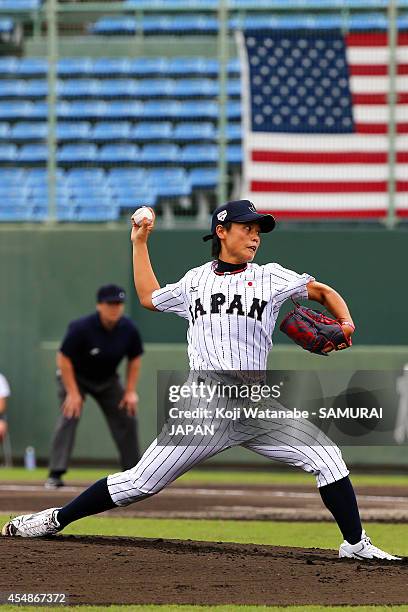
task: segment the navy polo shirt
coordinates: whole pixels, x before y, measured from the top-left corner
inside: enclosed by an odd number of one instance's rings
[[[140,335],[134,323],[124,315],[111,330],[107,330],[102,324],[98,312],[92,314],[73,321],[69,325],[59,350],[72,361],[75,373],[86,380],[102,382],[112,377],[115,373],[120,362],[123,358],[134,359],[143,353],[143,347]]]

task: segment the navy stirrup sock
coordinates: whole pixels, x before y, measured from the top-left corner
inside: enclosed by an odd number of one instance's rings
[[[107,481],[107,476],[92,485],[73,500],[67,504],[58,512],[57,519],[62,528],[75,521],[90,515],[96,514],[117,507],[112,500],[108,490]]]
[[[320,495],[326,507],[331,513],[335,519],[342,533],[345,540],[351,544],[355,544],[361,540],[362,532],[362,527],[356,497],[352,484],[348,476],[340,480],[325,486],[319,488]]]

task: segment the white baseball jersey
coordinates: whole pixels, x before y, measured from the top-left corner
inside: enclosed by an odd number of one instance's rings
[[[187,336],[190,367],[192,371],[205,370],[265,371],[268,354],[272,347],[272,335],[281,305],[289,298],[308,298],[307,283],[315,279],[307,274],[299,274],[274,263],[259,265],[251,263],[242,272],[216,273],[216,262],[209,262],[187,272],[179,282],[167,285],[153,292],[152,301],[157,310],[175,313],[189,321]],[[107,482],[112,501],[119,506],[125,506],[156,493],[194,466],[229,448],[242,446],[260,455],[295,466],[315,475],[318,486],[324,486],[345,477],[349,473],[338,448],[313,423],[288,418],[283,427],[281,421],[264,422],[257,419],[231,421],[224,419],[219,421],[214,435],[198,441],[192,436],[185,435],[176,443],[165,427],[149,447],[137,465],[129,470],[109,475]],[[227,409],[232,404],[228,398],[215,398],[208,407],[218,406],[225,401]],[[189,407],[196,408],[202,404],[191,404],[186,400]]]
[[[208,262],[203,265],[188,271],[180,281],[170,284],[153,292],[152,301],[157,311],[172,312],[188,320],[189,326],[187,335],[189,362],[191,370],[265,370],[268,354],[272,347],[272,336],[281,305],[289,298],[308,298],[306,284],[315,279],[308,274],[300,274],[287,269],[276,263],[261,265],[249,263],[243,272],[216,273],[216,262]]]
[[[4,375],[0,374],[0,398],[4,398],[9,397],[10,393],[10,388],[6,378],[5,379]]]

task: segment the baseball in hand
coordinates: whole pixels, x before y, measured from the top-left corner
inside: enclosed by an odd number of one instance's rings
[[[140,226],[143,219],[143,218],[147,218],[150,221],[154,219],[154,213],[148,207],[144,206],[139,208],[133,213],[133,214],[131,218],[137,226]]]

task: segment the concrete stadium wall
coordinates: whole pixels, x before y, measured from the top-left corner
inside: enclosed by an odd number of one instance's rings
[[[0,226],[0,369],[9,379],[13,393],[10,403],[10,425],[14,455],[21,459],[26,445],[34,445],[40,457],[46,457],[57,411],[54,381],[56,349],[69,321],[94,309],[96,287],[107,282],[116,282],[126,287],[131,298],[128,309],[138,324],[147,343],[140,386],[141,404],[141,437],[144,448],[155,434],[156,374],[158,369],[186,369],[185,322],[175,317],[143,311],[137,306],[131,280],[131,255],[128,229],[120,226],[110,228],[95,226],[60,227],[56,228],[25,226]],[[333,366],[385,369],[400,368],[408,361],[408,329],[390,323],[404,320],[408,293],[403,270],[407,233],[402,230],[390,232],[380,230],[280,231],[265,239],[258,262],[277,261],[293,269],[311,272],[320,280],[336,287],[348,300],[358,327],[353,350],[330,357],[327,361]],[[189,268],[208,259],[208,247],[200,239],[203,232],[191,231],[157,232],[151,239],[152,260],[160,283],[176,280]],[[89,401],[79,429],[74,457],[78,458],[115,460],[116,453],[100,414]],[[286,338],[278,332],[275,336],[276,352],[272,352],[270,364],[276,369],[293,368],[307,369],[319,360],[286,343]],[[369,454],[354,448],[346,453],[352,461],[374,463],[407,463],[405,453],[397,449],[375,449]],[[220,456],[221,461],[255,461],[255,456],[241,450]]]

